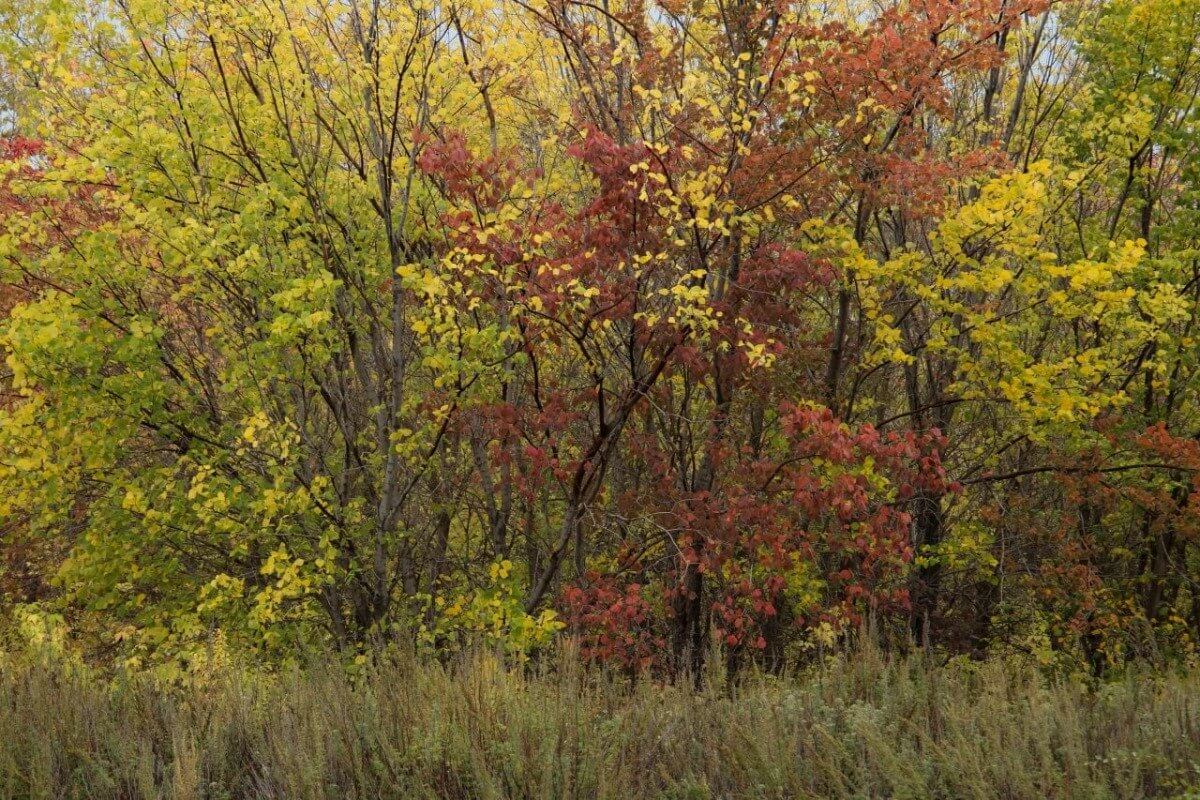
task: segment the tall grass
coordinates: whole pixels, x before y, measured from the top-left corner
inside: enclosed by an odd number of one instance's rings
[[[1089,798],[1200,797],[1188,789],[1200,785],[1200,674],[1143,675],[1092,688],[1069,682],[1047,682],[1028,670],[1000,663],[937,668],[868,651],[787,680],[754,676],[730,686],[715,676],[702,691],[644,681],[634,686],[571,668],[565,658],[553,669],[515,671],[484,655],[450,667],[397,660],[352,679],[339,670],[314,668],[268,677],[249,677],[231,670],[199,686],[165,692],[140,679],[103,681],[79,671],[28,662],[5,665],[0,676],[0,798],[338,798],[954,798]]]

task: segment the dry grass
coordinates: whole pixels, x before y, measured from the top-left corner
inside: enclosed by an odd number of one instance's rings
[[[635,686],[573,669],[511,670],[483,655],[451,668],[396,660],[353,680],[333,668],[264,677],[229,672],[201,686],[166,693],[141,680],[103,681],[76,670],[11,661],[0,673],[0,798],[321,798],[954,798],[1089,798],[1200,797],[1188,789],[1200,785],[1200,674],[1140,675],[1096,688],[1042,680],[1033,672],[999,663],[938,668],[866,652],[784,681],[753,676],[732,687],[715,677],[702,692],[645,682]]]

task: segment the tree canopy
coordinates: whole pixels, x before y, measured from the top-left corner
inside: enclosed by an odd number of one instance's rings
[[[1012,650],[1099,672],[1130,659],[1195,656],[1200,629],[1200,128],[1199,0],[845,0],[813,4],[768,0],[20,0],[0,13],[0,342],[6,362],[0,411],[0,583],[11,622],[56,619],[82,651],[174,672],[232,650],[277,662],[322,649],[353,655],[394,641],[441,653],[482,641],[521,657],[571,635],[585,657],[636,670],[696,670],[715,648],[736,665],[785,666],[862,628],[899,647],[914,643],[965,653]]]

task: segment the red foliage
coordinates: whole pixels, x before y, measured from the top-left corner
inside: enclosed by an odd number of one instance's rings
[[[680,576],[692,564],[707,577],[713,625],[726,647],[763,650],[780,631],[773,623],[784,611],[789,574],[803,564],[826,585],[812,614],[853,625],[867,609],[901,609],[906,606],[905,565],[913,556],[909,540],[910,515],[903,504],[919,492],[949,492],[939,456],[941,435],[881,434],[869,425],[855,430],[840,423],[827,409],[784,407],[779,417],[789,448],[776,456],[741,459],[729,452],[718,458],[723,478],[720,492],[680,492],[680,478],[661,449],[642,439],[643,455],[658,478],[649,495],[624,498],[623,507],[640,510],[665,532],[667,555],[656,555],[656,547],[649,542],[638,559],[626,559],[616,574],[588,576],[584,585],[569,588],[563,598],[568,617],[583,639],[590,658],[607,658],[625,665],[647,666],[646,637],[669,628],[675,599],[686,590]],[[651,611],[644,602],[610,602],[621,585],[641,587],[649,580],[657,584],[654,593],[665,601],[655,611],[662,619],[648,626],[645,615]],[[613,632],[622,630],[631,612],[638,615],[633,651],[614,644]],[[885,477],[894,490],[890,498],[872,488],[869,473]],[[789,612],[788,619],[797,626],[817,619]],[[657,664],[669,654],[659,649]]]
[[[581,655],[587,660],[620,664],[635,670],[645,670],[660,660],[666,648],[666,640],[662,630],[662,618],[645,596],[643,586],[636,582],[622,583],[619,577],[591,572],[584,587],[570,586],[565,589],[560,602],[566,614],[571,630],[580,637]]]

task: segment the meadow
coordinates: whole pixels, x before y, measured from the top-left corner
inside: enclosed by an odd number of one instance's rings
[[[0,675],[0,797],[104,800],[110,798],[341,800],[345,798],[612,798],[828,798],[999,799],[1195,798],[1200,782],[1200,673],[1134,673],[1098,685],[1070,679],[1053,680],[1010,661],[932,663],[920,657],[890,658],[876,651],[859,651],[791,676],[746,675],[731,683],[714,670],[702,689],[643,680],[634,683],[581,669],[571,653],[534,667],[511,668],[489,653],[444,665],[392,657],[350,676],[342,668],[313,666],[266,676],[223,668],[188,686],[163,689],[143,678],[103,679],[85,670],[35,661],[9,662]]]

